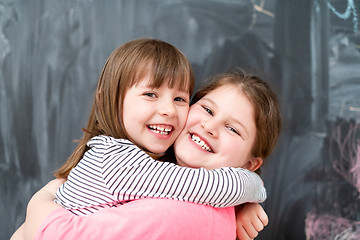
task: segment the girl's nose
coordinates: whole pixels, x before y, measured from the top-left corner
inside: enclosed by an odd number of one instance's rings
[[[176,114],[176,109],[174,105],[173,101],[167,101],[165,100],[161,102],[158,110],[159,114],[164,116],[171,117],[175,116]]]
[[[219,125],[215,119],[209,119],[201,122],[201,126],[205,131],[205,132],[213,137],[217,137],[218,135]]]

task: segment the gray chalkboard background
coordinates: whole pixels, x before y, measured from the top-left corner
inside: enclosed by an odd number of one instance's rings
[[[156,0],[0,0],[0,234],[0,239],[8,239],[24,220],[26,204],[34,192],[52,178],[52,171],[63,163],[75,147],[73,140],[79,138],[88,116],[91,101],[98,77],[108,55],[118,46],[129,40],[140,37],[150,37],[162,39],[173,44],[183,51],[193,65],[198,85],[201,79],[234,66],[241,66],[264,72],[279,96],[285,124],[279,145],[263,169],[263,178],[268,191],[268,200],[263,204],[270,218],[270,223],[257,239],[360,239],[360,62],[359,1],[345,0]]]

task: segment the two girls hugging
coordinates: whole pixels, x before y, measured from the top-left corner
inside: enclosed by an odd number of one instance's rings
[[[266,199],[266,192],[262,181],[257,173],[265,160],[273,151],[279,136],[281,125],[280,112],[276,96],[267,83],[259,78],[238,70],[217,75],[195,94],[190,103],[194,85],[193,71],[187,58],[171,44],[155,39],[137,39],[121,45],[107,59],[99,79],[88,123],[81,140],[69,159],[55,174],[56,178],[35,194],[28,204],[26,221],[14,234],[11,239],[217,239],[254,239],[267,223],[268,219],[259,203]]]

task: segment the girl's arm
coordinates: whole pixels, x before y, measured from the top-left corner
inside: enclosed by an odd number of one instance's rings
[[[137,147],[127,140],[119,141],[109,137],[101,136],[89,143],[91,148],[85,156],[71,172],[66,183],[58,190],[56,202],[69,209],[77,209],[104,204],[116,201],[132,200],[150,197],[180,200],[220,207],[235,206],[247,202],[263,202],[266,198],[266,192],[261,179],[257,174],[244,169],[227,167],[213,170],[185,168],[171,163],[156,161]],[[68,199],[71,198],[71,202],[62,201],[62,199]],[[76,196],[71,192],[78,192]],[[91,199],[88,198],[91,192]]]
[[[264,227],[268,224],[268,218],[264,210],[260,204],[254,203],[245,203],[245,204],[235,207],[236,213],[236,221],[237,235],[238,239],[244,240],[248,240],[253,239],[258,236],[258,232],[262,231]]]
[[[58,189],[65,181],[65,179],[56,179],[51,181],[36,193],[33,196],[30,200],[27,207],[26,219],[24,223],[20,226],[12,236],[10,240],[21,240],[34,239],[35,232],[38,228],[47,215],[49,215],[52,211],[62,207],[57,204],[53,202],[55,194]]]
[[[26,219],[23,225],[22,224],[25,240],[35,239],[34,238],[36,231],[39,227],[42,222],[50,213],[59,208],[62,207],[53,202],[55,194],[57,190],[65,181],[65,179],[56,179],[51,181],[36,193],[34,195],[30,200],[27,207]]]
[[[263,202],[266,198],[266,192],[262,181],[258,174],[241,168],[237,168],[225,167],[220,169],[208,170],[204,168],[195,169],[191,168],[181,167],[171,163],[158,161],[153,159],[134,145],[131,145],[132,150],[126,157],[122,151],[120,155],[114,154],[114,148],[109,149],[110,154],[105,157],[109,160],[108,165],[116,166],[103,172],[104,179],[111,192],[113,192],[118,200],[132,200],[147,197],[163,197],[220,207],[236,206],[246,202]]]
[[[15,232],[11,237],[10,240],[22,240],[26,239],[23,237],[25,237],[24,232],[24,224],[26,223],[23,223]]]

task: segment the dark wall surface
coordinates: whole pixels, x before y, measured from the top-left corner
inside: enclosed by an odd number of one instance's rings
[[[270,218],[270,223],[257,239],[360,239],[360,39],[359,30],[360,2],[350,0],[240,0],[236,1],[180,0],[109,0],[105,1],[95,0],[0,0],[0,223],[0,239],[8,239],[24,220],[26,205],[32,195],[52,177],[52,171],[63,163],[75,147],[73,140],[81,137],[81,128],[85,126],[98,76],[108,56],[115,48],[129,40],[140,37],[158,38],[170,42],[184,52],[194,66],[197,87],[202,79],[235,66],[241,66],[254,71],[262,71],[278,94],[284,119],[284,128],[277,148],[264,167],[262,175],[268,192],[268,199],[263,205]]]

